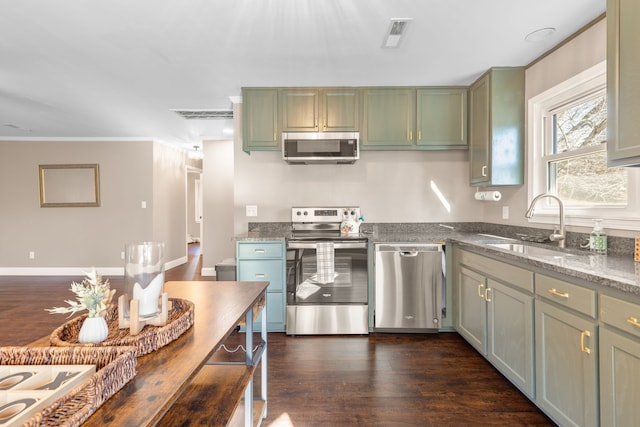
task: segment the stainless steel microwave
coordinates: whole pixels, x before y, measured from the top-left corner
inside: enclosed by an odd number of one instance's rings
[[[283,159],[291,164],[353,164],[359,157],[359,132],[284,132],[282,135],[282,151]]]

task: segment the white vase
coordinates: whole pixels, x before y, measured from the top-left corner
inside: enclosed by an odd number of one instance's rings
[[[100,343],[106,339],[108,335],[108,327],[104,317],[87,317],[84,321],[78,335],[78,339],[80,343]]]

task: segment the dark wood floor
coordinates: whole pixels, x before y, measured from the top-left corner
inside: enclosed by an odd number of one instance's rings
[[[460,337],[454,333],[430,334],[373,334],[369,336],[306,336],[290,337],[280,333],[270,333],[268,355],[268,417],[262,425],[274,427],[331,426],[555,426],[552,422]],[[50,315],[43,309],[64,304],[62,300],[74,297],[68,289],[72,280],[79,281],[81,277],[32,277],[0,276],[0,346],[25,345],[48,334],[67,319],[62,315]],[[189,263],[166,272],[166,280],[200,280],[201,258],[198,245],[190,245]],[[123,286],[123,277],[109,277],[110,281],[120,294]]]

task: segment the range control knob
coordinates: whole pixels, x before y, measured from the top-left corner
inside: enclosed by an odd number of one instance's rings
[[[296,214],[298,216],[302,215],[301,211],[297,211]]]

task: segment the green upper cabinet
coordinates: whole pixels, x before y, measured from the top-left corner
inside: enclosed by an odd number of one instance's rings
[[[467,139],[467,88],[456,87],[452,88],[442,87],[417,89],[417,96],[416,125],[417,129],[416,144],[426,149],[464,149],[468,148]]]
[[[325,88],[321,89],[313,88],[294,88],[290,89],[281,89],[280,96],[281,101],[280,108],[280,113],[282,120],[282,130],[291,132],[344,131],[358,131],[360,123],[360,97],[359,90],[355,88]]]
[[[413,144],[413,135],[415,111],[415,90],[410,88],[367,88],[363,90],[364,108],[363,127],[361,133],[361,146],[362,150],[371,149],[387,149],[411,148]]]
[[[472,85],[469,92],[469,131],[470,185],[475,186],[489,186],[522,185],[524,178],[524,68],[493,68]]]
[[[242,88],[243,106],[243,151],[248,152],[255,150],[277,150],[281,147],[279,143],[280,139],[278,125],[278,90],[275,88]]]
[[[362,150],[412,150],[467,149],[467,87],[425,87],[423,88],[364,88],[364,117],[361,138]]]
[[[640,108],[640,52],[637,45],[640,38],[640,27],[637,23],[640,19],[640,3],[636,0],[607,0],[607,140],[608,163],[609,167],[640,165],[640,123],[638,119]]]

